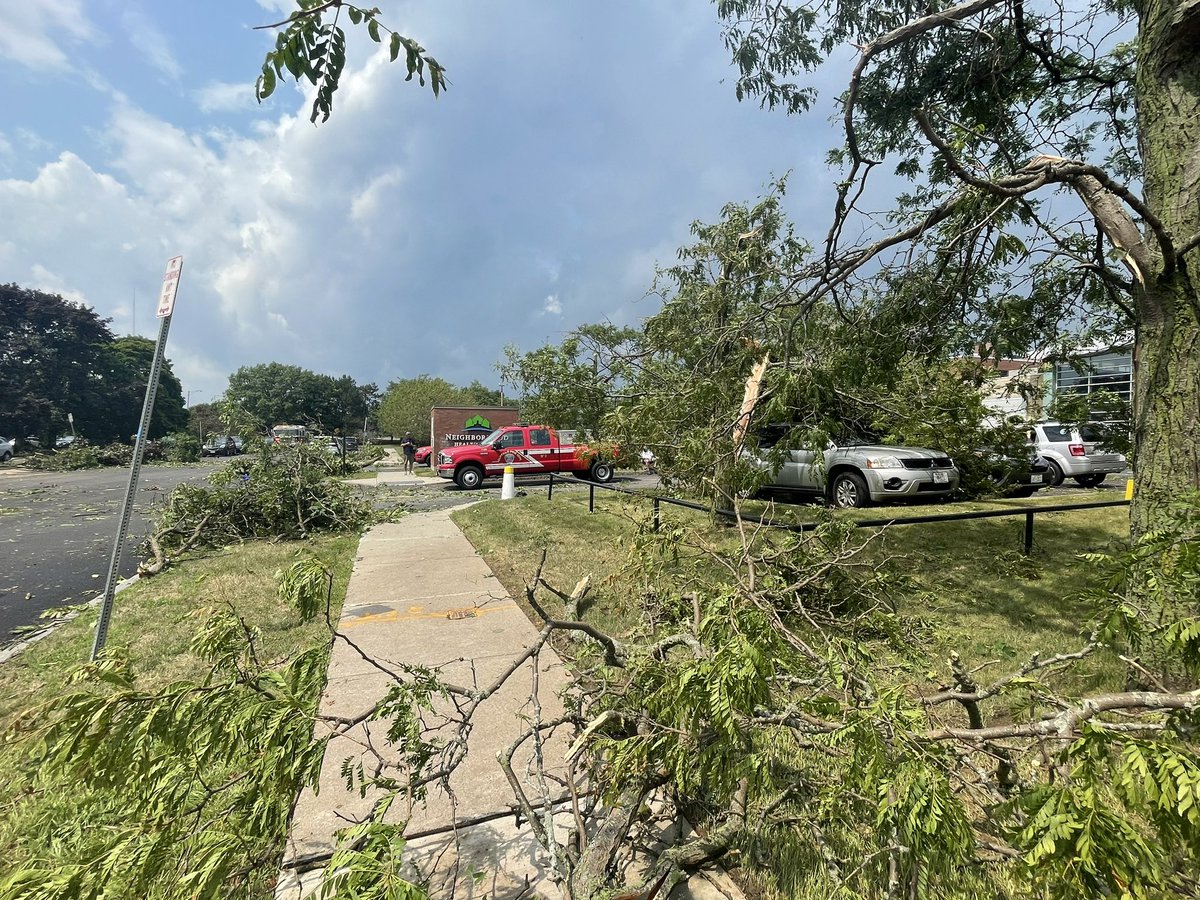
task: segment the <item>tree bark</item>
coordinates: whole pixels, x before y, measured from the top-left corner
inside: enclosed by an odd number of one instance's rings
[[[1130,512],[1131,531],[1135,537],[1153,528],[1165,506],[1188,492],[1200,489],[1200,353],[1200,323],[1196,315],[1197,289],[1182,272],[1169,284],[1156,290],[1155,303],[1163,307],[1164,315],[1142,321],[1137,332],[1134,365],[1134,399],[1135,493]]]
[[[1131,528],[1135,536],[1153,528],[1165,504],[1187,492],[1200,490],[1200,338],[1200,246],[1190,246],[1200,229],[1200,22],[1195,3],[1184,0],[1146,0],[1139,23],[1136,91],[1145,198],[1182,254],[1172,268],[1170,263],[1147,275],[1144,284],[1134,284],[1138,310],[1134,360],[1134,425],[1136,489],[1131,511]]]

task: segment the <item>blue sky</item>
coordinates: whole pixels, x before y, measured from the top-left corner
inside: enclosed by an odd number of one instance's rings
[[[238,366],[275,361],[379,383],[427,372],[457,382],[499,383],[494,366],[508,342],[531,350],[586,322],[636,323],[656,310],[647,292],[657,264],[670,265],[693,220],[713,221],[725,202],[753,200],[774,176],[791,171],[789,208],[803,234],[819,238],[828,222],[832,178],[823,157],[838,138],[827,118],[837,78],[824,87],[822,108],[798,119],[737,101],[714,7],[706,2],[392,2],[376,0],[384,23],[422,42],[447,68],[451,89],[436,101],[356,31],[331,121],[319,127],[308,124],[309,99],[288,84],[261,106],[253,102],[252,85],[272,37],[250,27],[274,21],[286,0],[6,0],[0,54],[0,280],[60,293],[93,306],[119,333],[155,334],[154,308],[165,261],[178,253],[186,260],[167,352],[193,403],[211,400]]]

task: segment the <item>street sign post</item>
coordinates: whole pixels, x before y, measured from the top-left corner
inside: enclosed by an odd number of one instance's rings
[[[108,572],[91,655],[91,660],[95,661],[105,646],[122,558],[146,441],[158,386],[167,338],[182,269],[182,255],[168,261],[161,288],[157,314],[160,321],[160,330],[148,379],[142,412],[136,437],[128,484]]]

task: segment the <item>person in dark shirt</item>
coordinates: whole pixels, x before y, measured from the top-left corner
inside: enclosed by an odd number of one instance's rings
[[[401,442],[401,446],[404,456],[404,472],[411,474],[415,471],[415,462],[416,444],[410,432],[406,432]]]

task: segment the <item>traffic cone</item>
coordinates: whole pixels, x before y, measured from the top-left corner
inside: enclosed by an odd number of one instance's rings
[[[516,494],[514,468],[511,466],[505,466],[502,483],[501,498],[503,500],[515,499]]]

